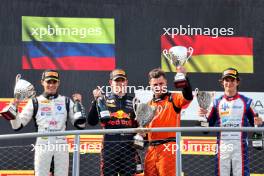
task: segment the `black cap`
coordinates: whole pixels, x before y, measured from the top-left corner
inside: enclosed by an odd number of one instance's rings
[[[239,80],[239,75],[238,71],[234,68],[227,68],[227,69],[223,71],[222,75],[222,79],[223,79],[227,77],[231,77],[236,79]]]
[[[55,70],[45,70],[42,74],[42,79],[43,81],[54,80],[59,81],[59,73]]]
[[[125,71],[121,69],[117,69],[113,70],[110,74],[110,78],[111,80],[115,80],[119,78],[127,79],[127,76]]]

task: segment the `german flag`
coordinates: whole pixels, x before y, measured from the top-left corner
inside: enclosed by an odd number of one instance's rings
[[[229,67],[233,67],[239,70],[240,73],[253,73],[253,38],[247,37],[223,37],[213,38],[210,36],[204,36],[200,35],[194,36],[174,36],[174,37],[167,35],[161,35],[161,53],[165,49],[169,50],[172,46],[184,46],[187,48],[192,47],[194,51],[193,52],[192,56],[185,65],[184,65],[188,72],[218,73]],[[175,72],[175,67],[161,54],[161,66],[164,71],[169,72]]]

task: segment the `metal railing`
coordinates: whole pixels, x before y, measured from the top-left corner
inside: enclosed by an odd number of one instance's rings
[[[256,127],[241,127],[237,128],[227,127],[207,127],[209,128],[201,127],[173,127],[171,128],[140,128],[118,129],[109,129],[87,130],[77,130],[60,132],[40,133],[32,133],[10,134],[0,135],[0,141],[6,139],[18,139],[31,138],[51,136],[62,136],[75,135],[74,142],[77,150],[73,150],[72,165],[72,176],[76,176],[83,175],[80,172],[80,165],[83,160],[80,155],[80,135],[90,134],[88,135],[97,134],[95,135],[109,134],[123,134],[132,133],[165,132],[175,132],[177,137],[176,138],[176,145],[181,146],[181,133],[188,132],[218,132],[222,131],[229,132],[263,132],[264,128],[262,127],[254,128]],[[180,147],[179,150],[176,150],[176,171],[175,175],[180,176],[182,173],[182,166],[184,166],[184,162],[182,165],[182,152]],[[96,169],[94,173],[98,174],[97,172],[101,169]],[[264,153],[264,152],[261,152],[261,156]],[[2,166],[1,169],[5,169]],[[259,166],[262,167],[264,166]],[[81,162],[80,159],[81,158]]]

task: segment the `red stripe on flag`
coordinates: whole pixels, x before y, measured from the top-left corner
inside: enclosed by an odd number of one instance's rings
[[[31,60],[32,68],[35,69],[46,69],[67,70],[113,70],[115,67],[115,59],[114,57],[104,58],[91,57],[83,56],[71,56],[67,57],[63,57],[61,58],[52,59],[48,57],[32,58]]]
[[[76,57],[68,56],[70,57],[65,57],[57,59],[56,59],[60,65],[62,69],[67,70],[113,70],[115,67],[115,58],[111,57],[107,58],[98,58],[94,57],[80,56]]]
[[[27,58],[26,56],[22,56],[22,69],[31,69],[30,63]]]
[[[54,59],[52,59],[48,57],[44,57],[38,58],[28,59],[24,56],[22,61],[23,69],[59,69],[59,67],[54,63]],[[32,61],[31,62],[32,67],[27,67],[27,65],[29,65],[28,61]]]
[[[213,38],[210,36],[203,36],[199,35],[195,36],[180,36],[178,35],[173,38],[171,37],[173,36],[163,35],[161,37],[161,44],[162,50],[171,48],[172,46],[176,46],[178,45],[187,47],[191,47],[195,50],[194,51],[193,55],[218,54],[216,55],[253,55],[253,38],[247,37],[223,37]]]

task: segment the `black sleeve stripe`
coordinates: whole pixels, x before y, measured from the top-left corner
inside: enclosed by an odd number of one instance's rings
[[[171,102],[173,106],[174,110],[176,113],[180,113],[181,109],[182,108],[177,107],[174,103],[173,101],[172,94],[170,94],[169,97],[169,102]]]

